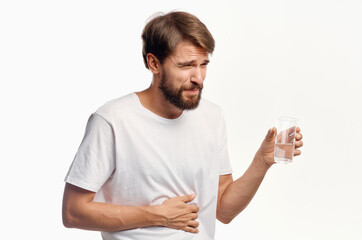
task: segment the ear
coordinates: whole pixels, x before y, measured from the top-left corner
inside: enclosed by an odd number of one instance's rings
[[[160,65],[161,65],[159,61],[156,56],[151,53],[148,53],[146,57],[148,66],[150,70],[153,74],[158,74],[160,71]]]

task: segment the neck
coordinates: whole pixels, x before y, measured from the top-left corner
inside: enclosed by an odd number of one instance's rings
[[[164,118],[170,119],[174,119],[179,117],[182,113],[184,111],[176,107],[169,102],[164,98],[163,94],[156,84],[153,82],[150,87],[140,92],[136,93],[139,98],[142,105],[149,110],[154,113]]]

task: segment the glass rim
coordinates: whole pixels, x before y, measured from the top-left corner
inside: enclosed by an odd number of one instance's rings
[[[275,120],[280,121],[298,121],[298,119],[294,117],[282,116],[280,117],[279,117]]]

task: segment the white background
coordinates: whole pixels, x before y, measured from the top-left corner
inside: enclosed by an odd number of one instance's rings
[[[99,233],[63,228],[61,220],[61,204],[64,184],[63,180],[82,138],[88,116],[108,100],[148,87],[152,77],[142,63],[140,34],[148,17],[159,11],[184,10],[196,15],[206,24],[216,40],[216,49],[211,59],[203,96],[223,107],[228,127],[229,150],[235,178],[246,170],[268,129],[273,126],[275,117],[287,115],[299,118],[304,137],[303,154],[290,165],[275,165],[268,173],[257,194],[246,210],[229,225],[217,224],[216,239],[281,240],[362,239],[361,149],[362,125],[362,2],[357,0],[331,1],[312,0],[300,1],[198,1],[194,0],[174,1],[65,1],[8,1],[0,2],[0,109],[1,165],[0,170],[2,235],[10,239],[100,239]]]

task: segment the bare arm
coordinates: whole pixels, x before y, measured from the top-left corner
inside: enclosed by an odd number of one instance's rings
[[[227,224],[243,210],[245,209],[250,202],[254,196],[262,181],[268,169],[268,168],[258,164],[257,155],[247,170],[240,178],[233,182],[233,178],[231,174],[225,175],[220,176],[219,185],[219,195],[217,213],[217,219],[222,222]],[[220,195],[220,189],[224,189],[224,190]]]
[[[182,230],[194,233],[198,232],[198,226],[197,217],[198,207],[194,205],[186,204],[191,201],[196,197],[192,195],[178,197],[167,200],[162,205],[148,206],[121,206],[105,203],[101,203],[93,202],[95,193],[75,186],[67,183],[64,190],[62,216],[63,216],[63,224],[67,227],[101,231],[120,231],[143,227],[160,226]]]
[[[250,202],[256,193],[268,170],[274,163],[274,145],[276,129],[274,128],[269,130],[262,144],[249,167],[243,175],[235,181],[233,180],[232,174],[219,176],[219,191],[218,195],[217,218],[220,221],[224,223],[228,223],[242,211]],[[297,128],[296,141],[295,146],[298,148],[303,146],[302,135],[299,128]],[[300,155],[302,151],[296,149],[294,155]]]

